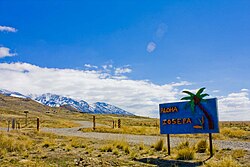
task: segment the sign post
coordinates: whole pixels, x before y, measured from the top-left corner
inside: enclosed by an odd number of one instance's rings
[[[182,91],[190,95],[190,96],[182,98],[182,100],[190,100],[190,101],[170,103],[159,104],[160,116],[160,134],[167,134],[168,151],[168,155],[170,155],[170,134],[186,134],[205,133],[209,133],[210,155],[212,158],[213,154],[212,137],[212,133],[219,133],[219,127],[217,109],[217,98],[205,99],[202,98],[209,95],[207,94],[201,94],[205,88],[201,88],[196,94],[186,91]]]
[[[209,139],[210,153],[210,157],[214,156],[213,155],[213,151],[212,140],[212,133],[209,133]]]
[[[170,134],[167,134],[167,145],[168,151],[168,155],[170,155]]]

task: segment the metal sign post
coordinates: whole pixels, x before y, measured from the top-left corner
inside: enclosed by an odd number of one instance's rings
[[[210,153],[210,157],[214,156],[213,155],[213,151],[212,138],[212,133],[209,133],[209,139]]]
[[[171,135],[167,134],[167,145],[168,151],[168,155],[170,155],[170,136]]]

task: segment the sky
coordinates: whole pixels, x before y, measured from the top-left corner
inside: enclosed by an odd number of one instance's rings
[[[153,117],[159,117],[159,104],[168,102],[179,101],[181,97],[185,96],[181,91],[188,90],[193,92],[202,87],[206,87],[205,93],[209,93],[211,98],[218,97],[218,111],[220,120],[250,120],[250,101],[249,97],[250,83],[250,0],[194,0],[188,1],[180,0],[170,1],[160,0],[156,1],[150,0],[72,0],[43,0],[39,1],[29,0],[22,1],[18,0],[0,0],[0,88],[27,94],[53,93],[87,101],[91,103],[99,101],[110,103],[137,115]]]

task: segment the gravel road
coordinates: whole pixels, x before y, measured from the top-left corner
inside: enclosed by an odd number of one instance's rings
[[[82,132],[77,130],[80,128],[87,128],[92,127],[92,122],[82,121],[76,122],[82,125],[80,127],[72,128],[42,128],[41,130],[45,132],[51,132],[59,135],[70,136],[82,137],[89,138],[93,138],[103,140],[124,140],[128,142],[137,144],[139,143],[143,143],[147,145],[151,145],[157,142],[161,138],[165,139],[167,137],[163,136],[152,136],[140,135],[120,134],[105,133],[91,132]],[[250,151],[250,142],[237,141],[213,140],[213,143],[217,146],[222,149],[242,149]],[[188,139],[186,138],[170,137],[170,140],[171,146],[176,146],[182,141],[184,141]],[[198,140],[199,139],[189,138],[189,140],[193,143],[197,142]]]

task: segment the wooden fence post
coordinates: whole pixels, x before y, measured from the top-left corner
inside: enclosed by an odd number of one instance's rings
[[[28,122],[27,118],[28,116],[29,111],[28,113],[28,111],[24,111],[25,115],[25,125],[27,128]]]
[[[14,117],[12,120],[12,128],[14,131],[15,127],[16,121]]]
[[[38,116],[37,118],[37,131],[39,131],[40,125],[40,121]]]
[[[7,132],[9,132],[10,126],[10,120],[8,120],[8,127]]]
[[[96,128],[95,116],[93,116],[93,130],[97,129]]]
[[[115,121],[113,119],[113,130],[115,127]]]
[[[118,128],[121,128],[121,121],[122,120],[118,119]]]

